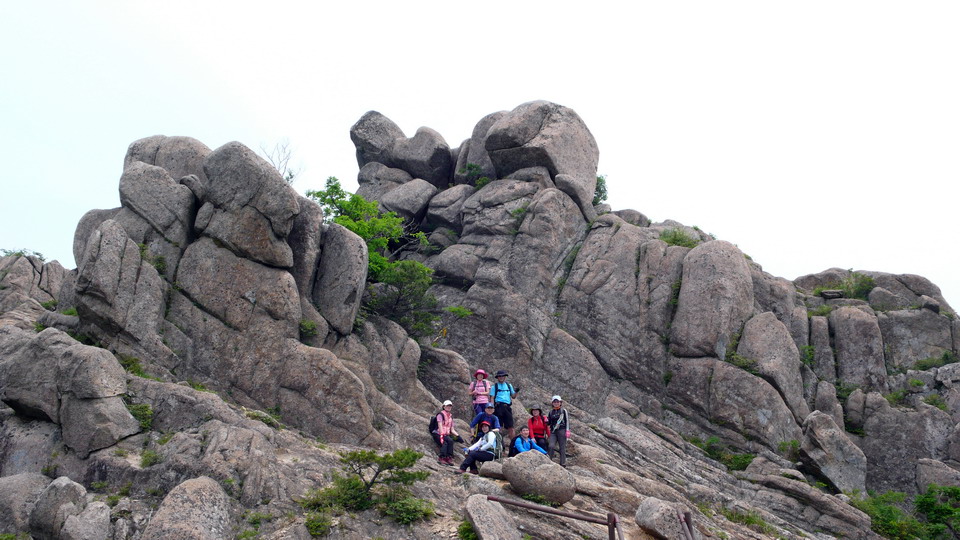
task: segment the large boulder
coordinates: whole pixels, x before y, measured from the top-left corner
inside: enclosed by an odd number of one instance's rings
[[[699,531],[695,528],[685,530],[685,523],[681,520],[683,513],[689,511],[684,507],[678,504],[662,500],[655,497],[647,497],[640,504],[635,513],[635,520],[642,530],[655,538],[663,540],[682,539],[689,538],[689,532],[693,533],[693,539],[701,538]]]
[[[345,335],[351,332],[363,295],[368,269],[368,250],[365,242],[356,234],[337,224],[330,224],[325,232],[321,255],[312,292],[312,299],[318,311],[338,333]]]
[[[734,245],[724,241],[711,241],[697,245],[687,254],[683,262],[683,272],[676,312],[671,329],[671,349],[674,355],[687,357],[710,356],[723,358],[734,334],[739,332],[751,314],[754,302],[753,285],[749,266],[742,252]]]
[[[927,309],[892,311],[878,314],[878,320],[885,352],[886,365],[889,371],[898,371],[910,368],[917,360],[942,356],[944,352],[952,351],[953,339],[950,319]]]
[[[753,317],[746,323],[736,352],[743,357],[756,361],[756,366],[760,375],[774,386],[779,391],[799,424],[809,413],[809,408],[803,396],[803,382],[800,372],[801,364],[798,351],[788,330],[772,312],[764,312]]]
[[[299,196],[300,211],[296,218],[288,240],[293,252],[294,264],[290,272],[294,277],[300,296],[310,298],[322,247],[322,237],[324,217],[321,207],[313,201]]]
[[[109,538],[111,533],[111,508],[103,502],[96,501],[89,504],[78,514],[69,516],[66,520],[60,532],[59,540],[98,540]]]
[[[831,344],[828,319],[822,316],[814,316],[810,318],[810,346],[814,347],[813,365],[813,369],[818,378],[831,383],[835,383],[837,379],[837,371],[833,348]]]
[[[67,272],[58,261],[46,263],[39,257],[30,255],[11,254],[0,258],[0,291],[7,291],[4,295],[14,292],[42,303],[49,302],[57,299],[61,285],[66,277]]]
[[[203,206],[197,216],[196,225],[204,234],[221,242],[238,255],[273,266],[289,269],[293,264],[292,251],[286,240],[293,226],[295,217],[300,211],[298,196],[273,167],[254,152],[240,143],[231,142],[215,150],[204,160],[204,170],[209,180]]]
[[[513,519],[500,503],[489,501],[486,495],[478,493],[468,497],[464,509],[465,516],[472,524],[479,540],[521,540],[521,535]]]
[[[69,517],[80,513],[86,505],[86,489],[81,485],[62,475],[49,484],[40,494],[31,512],[29,522],[31,535],[41,540],[52,540],[60,537],[61,529]]]
[[[84,252],[91,234],[100,227],[103,222],[114,218],[123,209],[120,207],[111,209],[97,209],[91,210],[85,213],[78,222],[75,230],[72,248],[75,262],[79,266],[83,259]]]
[[[232,535],[230,513],[230,499],[218,483],[210,478],[204,476],[185,481],[176,487],[167,494],[141,536],[142,540],[218,540]]]
[[[587,192],[594,193],[599,152],[595,139],[580,117],[571,109],[545,101],[535,101],[520,105],[495,121],[486,134],[485,148],[497,172],[498,177],[502,178],[517,170],[533,166],[545,166],[555,178],[559,174],[568,175]]]
[[[404,133],[397,125],[382,114],[376,111],[368,111],[351,127],[350,136],[356,148],[356,153],[358,164],[361,169],[369,163],[376,162],[391,166],[392,160],[391,153],[394,145],[398,139],[405,137]]]
[[[459,232],[462,228],[461,212],[465,201],[476,191],[471,185],[459,185],[443,191],[430,199],[426,215],[426,223],[430,228],[445,227]]]
[[[842,306],[830,313],[829,321],[835,343],[838,379],[847,385],[858,386],[866,391],[873,390],[884,392],[888,391],[887,380],[887,372],[884,357],[884,346],[881,331],[876,317],[853,306]]]
[[[493,179],[497,179],[497,172],[485,147],[488,132],[493,125],[507,113],[503,110],[485,116],[475,125],[470,138],[461,146],[456,163],[453,179],[455,184],[466,184],[474,182],[477,178],[485,177]],[[468,169],[469,164],[477,167]]]
[[[424,180],[416,178],[390,191],[382,196],[380,200],[381,205],[388,211],[394,212],[399,216],[413,223],[419,223],[423,217],[430,201],[438,192],[436,187]]]
[[[415,178],[420,178],[441,189],[446,188],[451,179],[453,163],[449,146],[440,134],[434,130],[426,127],[420,127],[412,138],[401,138],[395,141],[392,151],[392,159],[389,163],[409,173]]]
[[[803,422],[803,440],[800,448],[802,461],[820,476],[826,479],[839,491],[847,493],[855,491],[864,492],[866,488],[867,461],[864,454],[846,435],[842,427],[838,426],[831,416],[819,411],[814,411]]]
[[[38,473],[22,473],[9,476],[0,477],[0,533],[10,534],[28,529],[30,515],[36,502],[51,481],[48,477]]]
[[[380,201],[382,197],[394,189],[414,179],[409,173],[401,169],[388,167],[382,163],[376,162],[370,162],[363,166],[358,173],[358,182],[359,186],[356,194],[368,201]]]
[[[503,461],[503,473],[514,492],[523,495],[539,495],[556,504],[563,504],[569,501],[574,497],[576,490],[576,480],[574,475],[539,452],[535,451],[527,451]]]

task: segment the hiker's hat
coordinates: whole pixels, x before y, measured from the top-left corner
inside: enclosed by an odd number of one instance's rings
[[[483,376],[484,380],[488,378],[488,374],[482,369],[477,369],[474,374],[474,378],[479,374]]]
[[[529,409],[529,414],[531,414],[532,416],[534,409],[542,414],[543,412],[542,408],[539,406],[534,406]]]
[[[487,421],[483,421],[478,425],[482,426],[486,425],[487,427],[491,427],[491,423]]]
[[[560,395],[554,395],[551,400],[551,402],[556,401],[562,402],[563,401]]]
[[[495,407],[494,403],[490,402],[487,402],[484,408],[495,408]]]
[[[499,377],[503,376],[504,377],[508,376],[508,375],[507,371],[503,370],[498,370],[495,375],[495,377]]]
[[[447,400],[443,402],[443,406],[452,405],[453,405],[453,402],[451,400]]]

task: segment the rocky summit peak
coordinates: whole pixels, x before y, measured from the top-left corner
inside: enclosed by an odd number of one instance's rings
[[[604,527],[564,517],[550,517],[487,501],[484,494],[516,499],[522,494],[601,516],[616,512],[630,538],[876,537],[869,518],[845,494],[894,490],[913,496],[931,485],[960,486],[960,363],[960,321],[934,284],[919,276],[833,269],[790,281],[767,274],[734,245],[673,221],[653,223],[640,212],[594,204],[599,147],[575,111],[543,100],[484,116],[457,149],[431,128],[421,128],[410,138],[382,113],[367,112],[350,130],[360,168],[358,195],[401,218],[407,234],[422,233],[427,243],[394,244],[374,258],[360,234],[326,216],[316,199],[296,194],[268,162],[236,141],[213,150],[189,137],[150,136],[129,145],[119,183],[121,207],[88,211],[74,230],[75,270],[20,252],[0,258],[0,534],[39,538],[306,538],[323,533],[321,515],[336,538],[450,538],[468,520],[482,538],[600,538]],[[467,438],[474,413],[468,388],[477,368],[507,371],[516,425],[526,425],[531,406],[550,411],[550,397],[561,394],[570,425],[566,469],[537,453],[484,464],[479,477],[457,475],[433,459],[437,449],[426,427],[445,399],[453,401],[454,428]],[[405,447],[427,454],[412,469],[433,473],[403,496],[426,498],[436,513],[410,527],[383,520],[375,509],[328,515],[320,503],[304,501],[342,472],[341,453],[365,449],[387,454]],[[429,315],[413,334],[408,312],[383,309],[383,298],[401,298],[406,282],[373,279],[372,259],[413,261],[428,269],[419,308]],[[687,512],[693,529],[683,530],[677,517]]]

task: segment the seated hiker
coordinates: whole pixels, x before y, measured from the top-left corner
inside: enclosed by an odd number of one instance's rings
[[[453,443],[458,440],[463,441],[454,427],[452,413],[453,405],[452,401],[446,400],[443,404],[443,409],[435,416],[436,428],[431,430],[434,440],[439,448],[438,463],[449,466],[453,466]],[[431,421],[431,429],[435,424]]]
[[[533,406],[529,410],[531,416],[527,423],[530,430],[530,435],[540,447],[547,449],[549,451],[548,441],[550,436],[550,432],[549,423],[547,419],[543,414],[540,406]]]
[[[489,422],[484,421],[480,423],[481,438],[472,445],[464,450],[466,457],[458,469],[457,474],[464,474],[469,467],[471,474],[479,474],[477,462],[484,462],[493,460],[495,456],[494,452],[497,440]]]
[[[493,403],[487,403],[485,406],[485,410],[479,414],[471,421],[470,426],[472,428],[477,428],[473,442],[479,440],[482,434],[478,426],[482,422],[488,422],[492,427],[492,431],[499,431],[501,426],[498,418],[494,414],[494,407]]]
[[[511,456],[528,451],[535,450],[547,455],[547,451],[538,445],[530,436],[530,430],[528,426],[522,426],[518,437],[514,439],[513,443],[511,446]]]
[[[472,381],[469,388],[469,392],[471,396],[475,414],[479,414],[483,412],[486,404],[489,400],[490,383],[487,380],[487,373],[482,369],[477,369],[474,374],[474,381]]]
[[[512,413],[512,398],[515,397],[518,391],[512,384],[506,382],[506,378],[509,374],[504,370],[498,370],[495,375],[497,382],[493,384],[490,392],[490,396],[495,406],[495,414],[498,418],[503,429],[507,430],[507,436],[512,440],[514,437],[514,421]]]

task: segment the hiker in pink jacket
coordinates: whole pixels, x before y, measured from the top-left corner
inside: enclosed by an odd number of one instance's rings
[[[436,419],[437,429],[431,433],[439,447],[438,463],[442,465],[453,466],[453,444],[455,440],[462,440],[454,426],[452,413],[453,405],[452,401],[448,400],[443,403],[443,409],[437,414]]]
[[[472,381],[469,388],[469,392],[472,398],[473,407],[475,411],[475,416],[484,412],[485,406],[489,401],[490,384],[487,380],[488,374],[482,369],[477,369],[474,375],[474,381]]]

